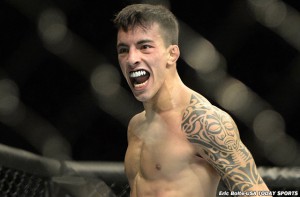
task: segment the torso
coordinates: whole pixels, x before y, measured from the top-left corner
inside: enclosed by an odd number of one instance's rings
[[[151,120],[145,118],[145,112],[141,113],[134,117],[128,135],[128,147],[125,158],[125,166],[126,172],[131,188],[131,197],[205,197],[216,196],[216,192],[220,177],[216,172],[196,151],[195,147],[187,140],[185,135],[181,128],[181,123],[183,114],[183,110],[179,110],[164,113],[166,114],[155,115]]]

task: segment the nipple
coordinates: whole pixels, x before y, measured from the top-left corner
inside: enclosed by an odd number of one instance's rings
[[[156,164],[155,168],[158,170],[161,170],[161,165],[160,164]]]

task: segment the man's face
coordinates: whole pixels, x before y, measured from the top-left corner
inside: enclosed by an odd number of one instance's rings
[[[151,100],[156,94],[164,83],[165,81],[167,67],[167,63],[169,55],[168,50],[165,45],[158,25],[155,23],[146,29],[139,27],[134,28],[130,29],[126,32],[121,29],[119,30],[117,40],[117,44],[118,58],[121,69],[134,95],[138,100],[143,102]]]

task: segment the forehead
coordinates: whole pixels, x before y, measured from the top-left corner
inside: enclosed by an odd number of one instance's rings
[[[137,41],[145,39],[154,41],[155,42],[159,42],[163,41],[163,36],[162,38],[161,30],[158,24],[154,23],[153,24],[146,27],[137,26],[132,28],[129,28],[128,31],[124,31],[121,27],[121,29],[119,29],[117,37],[117,43],[126,43],[137,42]]]

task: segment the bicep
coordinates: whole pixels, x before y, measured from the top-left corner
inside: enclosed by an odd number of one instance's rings
[[[244,144],[241,142],[238,130],[236,125],[230,116],[226,113],[216,108],[210,109],[202,107],[198,108],[194,108],[185,114],[182,124],[182,127],[188,139],[191,143],[195,144],[201,154],[216,170],[218,172],[229,189],[233,191],[246,191],[258,184],[262,183],[262,180],[257,171],[254,160],[251,154]]]

